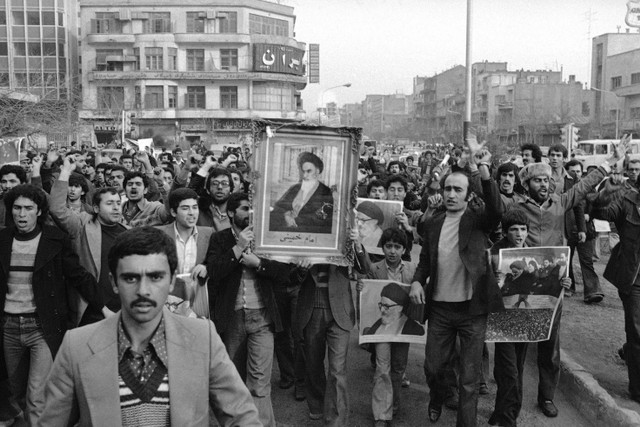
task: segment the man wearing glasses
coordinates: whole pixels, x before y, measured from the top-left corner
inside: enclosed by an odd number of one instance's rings
[[[224,168],[214,167],[218,164],[213,156],[206,156],[204,163],[190,181],[189,187],[197,192],[199,197],[199,204],[200,212],[197,224],[199,226],[213,227],[215,231],[219,231],[231,228],[231,223],[227,214],[227,201],[234,188],[233,180],[229,171]]]

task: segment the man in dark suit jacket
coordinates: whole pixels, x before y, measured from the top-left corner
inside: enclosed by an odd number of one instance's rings
[[[486,252],[488,240],[487,235],[499,224],[502,213],[502,204],[496,183],[491,179],[489,169],[490,154],[473,137],[467,140],[473,173],[477,167],[481,178],[484,205],[470,207],[469,177],[461,172],[454,172],[447,177],[444,184],[444,196],[432,196],[434,204],[444,203],[446,210],[441,210],[427,220],[419,264],[412,282],[411,298],[414,303],[426,303],[428,322],[427,343],[425,351],[425,371],[430,391],[429,417],[432,422],[438,421],[445,398],[446,387],[442,383],[442,372],[454,351],[457,336],[460,341],[460,358],[459,401],[457,421],[458,426],[476,426],[478,387],[478,373],[481,369],[483,345],[488,313],[494,309],[503,308],[502,298],[492,270],[489,266]]]
[[[277,286],[286,286],[289,281],[290,268],[288,264],[258,257],[250,251],[250,244],[254,237],[249,221],[249,202],[247,193],[232,193],[227,202],[227,213],[231,221],[231,228],[217,232],[212,235],[206,261],[209,278],[208,287],[213,319],[231,358],[250,391],[258,410],[261,422],[265,425],[275,426],[275,422],[270,395],[271,389],[270,381],[273,361],[274,343],[274,332],[282,331],[282,325],[273,289]]]

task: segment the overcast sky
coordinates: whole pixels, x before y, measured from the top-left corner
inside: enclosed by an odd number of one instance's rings
[[[308,84],[303,92],[304,106],[308,113],[320,105],[322,92],[330,87],[351,82],[351,88],[333,89],[325,93],[324,101],[341,104],[362,101],[367,94],[411,93],[413,76],[430,76],[459,64],[465,65],[466,0],[280,0],[281,4],[294,7],[296,39],[304,43],[320,43],[320,84]],[[507,61],[509,69],[548,69],[558,71],[562,68],[564,81],[574,73],[578,81],[588,83],[590,75],[591,38],[602,33],[625,32],[626,0],[473,0],[473,61]]]

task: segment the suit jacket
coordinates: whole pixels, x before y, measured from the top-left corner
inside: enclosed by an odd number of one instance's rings
[[[212,233],[206,261],[209,278],[208,285],[210,307],[212,311],[211,315],[220,334],[224,334],[235,309],[235,304],[241,281],[243,267],[232,248],[237,244],[231,228]],[[290,280],[291,269],[289,265],[280,262],[262,258],[260,267],[257,271],[256,289],[267,311],[274,323],[276,332],[282,331],[282,324],[274,293],[274,287],[286,287]]]
[[[209,426],[209,408],[223,426],[259,426],[257,412],[251,396],[233,365],[213,325],[208,321],[183,317],[171,313],[164,307],[165,334],[167,346],[171,426]],[[61,426],[68,425],[121,427],[121,416],[118,377],[118,346],[117,333],[120,313],[97,323],[72,330],[65,337],[59,354],[56,358],[48,378],[45,393],[45,407],[37,425],[44,426]]]
[[[103,306],[102,300],[95,278],[80,265],[78,257],[74,251],[68,236],[57,228],[46,225],[42,227],[42,232],[36,254],[32,282],[36,311],[41,322],[45,340],[54,357],[57,352],[67,329],[73,326],[70,317],[68,295],[68,288],[74,288],[96,311],[100,312]],[[7,283],[9,271],[13,239],[16,232],[15,227],[10,227],[0,231],[0,268],[0,307],[4,308],[8,287]],[[2,347],[0,339],[0,351],[3,351]]]
[[[502,204],[496,182],[492,180],[481,180],[484,207],[473,208],[468,207],[460,219],[459,228],[459,254],[462,261],[472,282],[473,294],[470,302],[469,315],[477,315],[499,310],[504,308],[499,288],[489,261],[487,236],[500,222],[502,214]],[[446,217],[445,211],[441,211],[428,219],[418,266],[412,282],[419,282],[423,287],[429,277],[430,279],[425,288],[426,304],[426,312],[428,316],[434,290],[437,285],[438,257],[438,244],[442,227]]]
[[[206,262],[206,257],[211,236],[214,232],[213,228],[204,226],[197,226],[197,230],[198,232],[196,244],[197,248],[196,265],[203,264]],[[174,223],[164,225],[155,227],[166,233],[170,238],[176,240],[175,227]]]
[[[320,182],[318,187],[306,203],[301,209],[296,220],[298,227],[294,229],[287,227],[284,218],[285,212],[292,210],[292,204],[300,189],[302,184],[295,184],[287,191],[275,205],[273,210],[270,215],[270,231],[292,231],[304,233],[324,233],[329,234],[332,232],[333,210],[333,196],[330,188]]]

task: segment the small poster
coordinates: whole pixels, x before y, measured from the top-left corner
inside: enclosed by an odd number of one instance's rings
[[[402,212],[403,204],[401,201],[392,201],[362,198],[358,198],[355,210],[355,216],[359,239],[369,254],[384,255],[382,249],[379,245],[380,239],[384,230],[394,227],[397,228],[397,223],[395,218],[396,214]]]
[[[500,249],[498,260],[492,259],[492,264],[498,264],[497,280],[501,290],[505,310],[489,314],[485,342],[537,342],[549,339],[553,322],[559,303],[563,297],[562,279],[568,277],[570,247],[536,247],[528,248]]]
[[[387,342],[397,342],[426,344],[426,337],[425,326],[415,319],[411,317],[411,313],[420,311],[412,309],[416,306],[411,303],[409,297],[410,285],[400,283],[387,280],[373,280],[363,279],[364,286],[360,296],[359,344]]]

